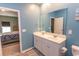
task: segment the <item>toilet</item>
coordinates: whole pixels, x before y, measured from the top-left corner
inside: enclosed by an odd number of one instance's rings
[[[79,56],[79,46],[73,45],[72,46],[72,52],[73,56]]]

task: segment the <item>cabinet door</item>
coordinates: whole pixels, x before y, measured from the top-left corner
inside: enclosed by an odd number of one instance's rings
[[[47,56],[48,54],[48,46],[47,41],[48,40],[44,39],[42,41],[42,51],[41,52],[45,55]]]
[[[37,48],[37,38],[38,37],[34,36],[34,47]]]
[[[34,45],[40,52],[41,50],[41,38],[37,36],[35,36],[34,39]]]
[[[59,45],[53,42],[48,41],[48,56],[58,56],[59,54]]]

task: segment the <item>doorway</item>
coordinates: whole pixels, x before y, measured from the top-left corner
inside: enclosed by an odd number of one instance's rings
[[[20,21],[20,11],[18,10],[7,8],[1,7],[0,10],[0,29],[1,37],[0,46],[0,50],[2,50],[0,53],[0,55],[6,56],[17,55],[22,51],[21,40],[21,28],[20,24],[21,26]]]
[[[63,17],[59,17],[55,18],[51,18],[51,31],[52,33],[63,34]]]

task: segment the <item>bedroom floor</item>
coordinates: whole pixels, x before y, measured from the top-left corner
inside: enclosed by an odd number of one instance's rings
[[[20,49],[19,42],[15,42],[17,43],[8,44],[3,46],[3,56],[43,56],[43,54],[36,49],[34,48],[24,53],[20,53],[20,51],[19,47]]]
[[[2,51],[3,49],[3,55],[6,56],[15,55],[19,53],[20,53],[20,49],[19,42],[14,42],[16,43],[12,43],[10,44],[4,45]]]

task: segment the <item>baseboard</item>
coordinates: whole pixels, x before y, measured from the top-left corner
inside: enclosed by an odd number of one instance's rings
[[[34,48],[35,47],[31,47],[27,49],[22,51],[22,53],[26,52]]]

